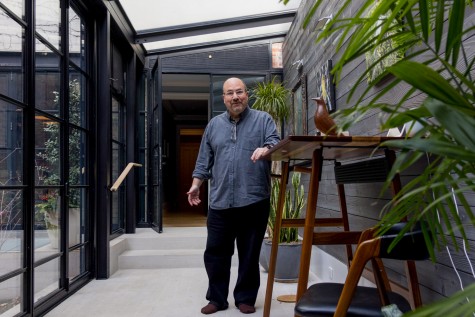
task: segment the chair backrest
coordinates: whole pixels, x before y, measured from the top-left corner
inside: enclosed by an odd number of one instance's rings
[[[382,236],[379,238],[381,241],[379,258],[385,258],[403,260],[423,260],[428,259],[430,255],[427,246],[423,231],[420,223],[416,223],[409,231],[405,232],[401,239],[390,249],[391,245],[406,226],[406,223],[401,222],[394,225]]]

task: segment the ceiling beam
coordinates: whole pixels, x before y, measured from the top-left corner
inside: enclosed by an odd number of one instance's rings
[[[210,34],[220,32],[233,31],[241,29],[252,28],[292,22],[296,13],[296,10],[289,10],[276,13],[265,14],[212,21],[167,27],[155,29],[143,30],[137,33],[135,37],[135,44],[142,44],[150,42],[161,41],[186,37]]]
[[[251,36],[229,39],[222,40],[210,42],[206,42],[179,46],[166,47],[158,49],[151,49],[147,51],[147,56],[154,56],[152,55],[175,53],[186,51],[202,49],[206,49],[228,45],[232,45],[246,43],[254,42],[264,40],[268,40],[281,38],[286,37],[287,31],[283,31],[281,32],[276,32],[267,34],[263,34],[256,36]]]

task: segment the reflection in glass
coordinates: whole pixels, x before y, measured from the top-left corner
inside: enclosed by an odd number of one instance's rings
[[[22,127],[23,113],[21,109],[4,101],[0,101],[0,276],[7,273],[22,267],[23,255],[23,251],[22,247],[24,242],[23,235],[23,191],[4,187],[9,186],[21,185],[23,181],[23,172],[22,164],[23,158]]]
[[[54,47],[59,50],[60,48],[60,27],[61,17],[60,0],[36,0],[36,14],[35,18],[36,24],[36,31],[48,41]]]
[[[68,277],[69,279],[73,279],[86,271],[85,253],[85,247],[81,247],[81,248],[76,249],[69,252],[69,272]]]
[[[3,4],[10,10],[20,18],[24,19],[24,0],[1,0],[0,2]]]
[[[57,252],[58,246],[59,246],[61,226],[60,217],[61,198],[59,194],[59,190],[57,189],[47,188],[49,189],[39,189],[35,191],[35,232],[34,236],[35,256],[35,261],[51,254],[51,252]]]
[[[85,28],[84,24],[78,14],[71,8],[69,8],[69,46],[70,62],[72,62],[82,69],[84,70],[86,66],[85,55],[85,47],[84,49],[85,41]]]
[[[24,72],[23,65],[23,52],[24,40],[23,27],[7,16],[6,12],[0,9],[0,64],[2,65],[0,68],[0,93],[16,100],[23,101],[23,76]]]
[[[148,198],[147,193],[148,195],[147,176],[148,178],[147,169],[141,169],[139,173],[139,186],[140,184],[139,193],[139,199],[138,203],[140,208],[138,209],[140,213],[138,219],[139,222],[148,222],[148,211],[147,213],[148,208],[147,204]],[[148,149],[142,149],[139,153],[139,162],[146,166],[145,162],[148,154]]]
[[[22,298],[21,294],[22,294],[23,275],[19,275],[14,277],[0,283],[0,294],[2,294],[0,309],[0,315],[10,316],[14,316],[21,312],[23,307]]]
[[[35,161],[35,183],[38,185],[58,185],[60,180],[60,164],[62,160],[60,153],[60,123],[37,114],[35,122],[35,154],[36,152]]]
[[[124,217],[125,195],[124,197],[125,189],[125,182],[121,184],[116,192],[112,192],[112,205],[111,228],[112,232],[116,231],[124,227]],[[124,152],[124,146],[117,143],[113,141],[112,148],[112,175],[113,183],[117,179],[123,168],[125,167],[123,154]]]
[[[0,100],[0,186],[22,185],[23,179],[22,174],[23,148],[23,113],[22,109]]]
[[[68,139],[69,139],[69,181],[70,185],[83,185],[87,184],[86,177],[86,159],[87,155],[86,150],[87,149],[86,142],[86,135],[87,134],[78,129],[72,128],[71,127]],[[74,196],[74,199],[70,199],[70,203],[77,204],[77,200]]]
[[[68,209],[69,221],[69,248],[79,243],[83,243],[85,241],[84,234],[84,230],[86,210],[86,188],[70,188],[69,198],[73,197],[77,198],[76,202],[72,203],[70,199]]]
[[[34,269],[34,301],[35,303],[47,296],[53,292],[59,289],[60,263],[59,258],[56,258]]]
[[[86,81],[85,77],[78,72],[74,68],[70,68],[69,91],[69,121],[74,124],[79,126],[86,127],[86,110],[85,93]]]
[[[301,85],[295,91],[293,94],[293,98],[294,128],[294,134],[297,135],[303,135],[304,133],[303,129],[304,125],[303,118],[304,113],[303,110],[302,89]]]
[[[37,50],[36,57],[35,89],[35,102],[36,108],[47,112],[52,115],[59,116],[60,86],[60,72],[59,67],[60,57],[48,49],[42,43],[37,40],[36,45]]]
[[[69,225],[68,246],[71,247],[79,243],[80,243],[80,239],[81,237],[80,233],[81,227],[81,218],[80,209],[79,207],[75,207],[69,206],[68,211],[69,221]]]
[[[112,139],[121,142],[121,134],[120,136],[121,127],[120,104],[116,98],[112,98]]]
[[[0,276],[21,268],[23,267],[23,249],[22,247],[24,243],[23,228],[23,217],[22,204],[23,192],[19,190],[14,190],[2,189],[0,187],[0,270]]]

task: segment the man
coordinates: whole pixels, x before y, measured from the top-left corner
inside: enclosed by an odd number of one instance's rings
[[[229,289],[231,261],[236,241],[239,263],[237,282],[233,293],[236,307],[244,314],[255,313],[254,307],[260,284],[259,254],[268,219],[270,202],[270,161],[260,160],[272,146],[276,144],[279,140],[274,121],[268,113],[251,109],[247,106],[249,97],[245,83],[240,78],[228,78],[223,85],[223,99],[228,111],[211,119],[206,128],[202,139],[191,186],[187,194],[190,205],[197,205],[201,202],[199,196],[199,189],[204,180],[210,180],[210,192],[207,225],[208,236],[204,257],[205,266],[209,281],[206,297],[209,303],[200,310],[204,314],[210,314],[229,308],[227,300]]]

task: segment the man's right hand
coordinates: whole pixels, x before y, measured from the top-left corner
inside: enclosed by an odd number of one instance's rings
[[[187,193],[188,197],[188,201],[191,206],[195,206],[199,204],[200,204],[201,201],[199,197],[200,189],[199,191],[199,186],[195,185],[192,185]]]

